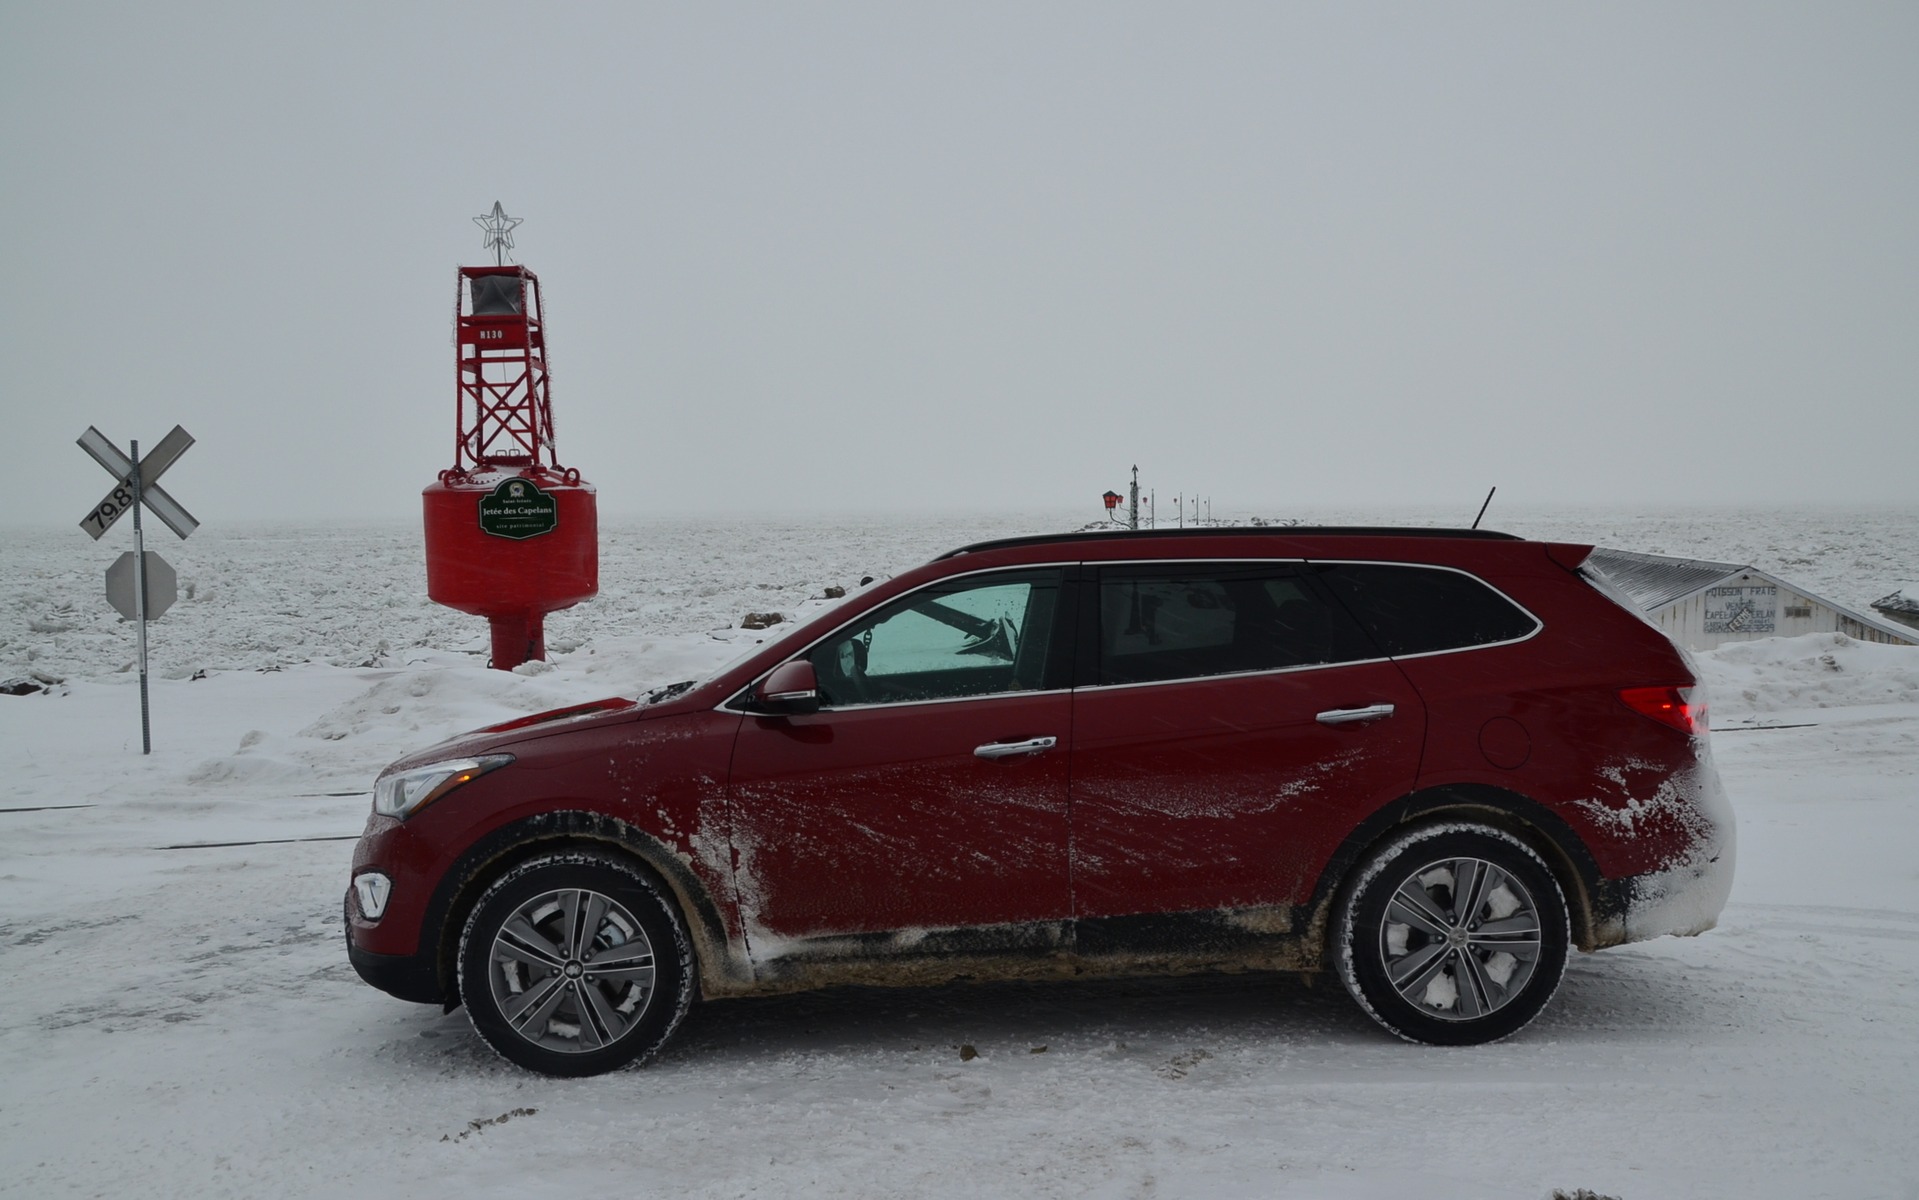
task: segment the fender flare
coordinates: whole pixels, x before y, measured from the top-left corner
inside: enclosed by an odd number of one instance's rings
[[[1557,876],[1569,904],[1575,945],[1588,952],[1610,941],[1601,935],[1602,927],[1619,904],[1618,886],[1603,877],[1589,849],[1567,822],[1543,803],[1519,793],[1482,784],[1451,784],[1424,789],[1387,804],[1360,822],[1335,850],[1323,868],[1305,910],[1305,925],[1301,932],[1323,945],[1333,902],[1357,865],[1377,846],[1404,826],[1442,818],[1477,820],[1517,836],[1538,852]]]
[[[678,853],[647,832],[618,818],[588,810],[560,810],[523,818],[490,831],[467,847],[441,877],[428,902],[421,926],[421,953],[432,956],[441,1001],[448,1012],[459,1005],[456,962],[460,926],[486,887],[504,871],[531,857],[565,848],[609,849],[655,875],[677,902],[694,948],[697,979],[702,995],[724,995],[744,990],[752,978],[743,942],[729,935],[719,902]]]

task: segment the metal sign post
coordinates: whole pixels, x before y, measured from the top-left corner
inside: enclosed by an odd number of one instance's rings
[[[195,440],[177,424],[142,461],[137,440],[129,442],[129,454],[122,454],[113,443],[90,426],[77,443],[118,481],[108,493],[79,523],[96,541],[130,509],[133,514],[135,550],[131,556],[125,556],[107,571],[107,598],[124,615],[130,606],[137,631],[142,754],[151,754],[147,621],[162,614],[174,599],[174,572],[162,559],[145,551],[141,510],[148,507],[184,541],[198,526],[198,521],[158,486],[158,478]],[[125,604],[123,564],[131,557],[133,602]],[[150,599],[148,594],[150,567],[163,582],[163,594]]]
[[[151,750],[147,639],[146,569],[141,512],[142,488],[138,444],[137,439],[129,442],[129,457],[134,461],[131,475],[133,520],[135,547],[135,578],[140,705],[143,754],[150,754]]]

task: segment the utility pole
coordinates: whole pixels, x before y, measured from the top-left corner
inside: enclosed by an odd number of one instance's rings
[[[1132,479],[1130,487],[1129,512],[1129,529],[1136,531],[1139,527],[1139,509],[1138,468],[1136,464],[1132,468]]]

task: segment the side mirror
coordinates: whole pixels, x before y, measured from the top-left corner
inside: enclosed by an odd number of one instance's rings
[[[762,714],[793,715],[815,713],[822,707],[817,690],[816,673],[811,662],[802,659],[784,663],[768,675],[754,690],[752,710]]]

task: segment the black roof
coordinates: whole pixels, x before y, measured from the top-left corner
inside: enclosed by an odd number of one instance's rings
[[[994,549],[1096,539],[1143,539],[1220,536],[1296,537],[1300,536],[1454,538],[1489,540],[1524,540],[1515,535],[1496,531],[1427,527],[1321,526],[1268,526],[1212,526],[1188,529],[1112,530],[1088,530],[997,539],[964,546],[940,555],[940,559]]]

